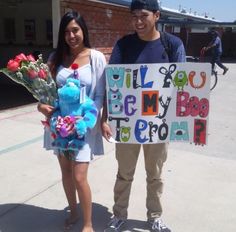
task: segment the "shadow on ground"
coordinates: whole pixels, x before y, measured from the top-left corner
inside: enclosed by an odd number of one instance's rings
[[[148,229],[150,229],[146,221],[143,221],[130,219],[128,220],[127,220],[126,224],[122,227],[122,231],[126,232],[124,231],[130,232],[128,231],[136,232],[151,231]]]
[[[63,222],[67,216],[67,208],[61,210],[51,209],[44,208],[32,205],[22,204],[2,204],[0,207],[0,231],[3,232],[56,232],[63,231]],[[108,208],[96,203],[93,203],[93,224],[96,232],[103,231],[107,223],[110,219],[111,215],[112,214],[108,212]],[[81,220],[69,231],[81,231],[82,225],[82,220]]]

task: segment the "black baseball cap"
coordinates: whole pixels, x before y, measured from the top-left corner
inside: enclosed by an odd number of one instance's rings
[[[130,9],[131,11],[144,9],[150,11],[159,11],[160,9],[159,5],[157,0],[132,0],[130,7]]]

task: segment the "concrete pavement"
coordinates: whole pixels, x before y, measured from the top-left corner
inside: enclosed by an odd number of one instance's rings
[[[164,192],[162,197],[164,210],[163,217],[164,222],[175,232],[234,232],[236,228],[236,141],[236,125],[235,121],[236,109],[236,64],[226,64],[230,69],[226,76],[219,76],[218,84],[211,94],[210,126],[209,131],[209,145],[202,147],[180,143],[171,143],[167,162],[163,171],[163,175],[165,182]],[[32,104],[22,107],[0,111],[1,133],[0,138],[0,232],[56,232],[62,231],[63,221],[67,214],[66,201],[62,186],[59,168],[56,157],[42,148],[42,136],[43,130],[40,121],[43,117],[36,110],[36,104]],[[91,163],[89,171],[89,179],[93,197],[93,215],[94,229],[98,232],[102,232],[112,214],[113,196],[113,188],[117,167],[114,155],[114,145],[109,143],[105,142],[105,155],[97,158]],[[121,231],[149,231],[145,222],[146,218],[145,197],[146,193],[145,186],[145,175],[142,155],[141,153],[132,188],[129,210],[129,219],[127,224]],[[78,223],[72,231],[80,231],[82,223]]]

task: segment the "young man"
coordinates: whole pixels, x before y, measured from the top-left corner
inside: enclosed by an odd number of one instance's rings
[[[212,37],[212,39],[208,46],[203,49],[206,51],[210,49],[212,53],[212,58],[211,62],[212,66],[212,70],[214,70],[216,63],[222,70],[223,68],[223,75],[225,75],[228,70],[228,68],[222,64],[221,60],[222,50],[222,45],[221,38],[219,36],[218,32],[213,30],[213,31],[210,32]]]
[[[157,0],[132,0],[131,7],[132,24],[136,33],[124,37],[118,41],[114,47],[109,64],[157,63],[176,62],[185,62],[185,52],[182,41],[177,37],[170,34],[166,34],[171,49],[168,53],[160,38],[160,33],[156,28],[156,24],[160,17],[159,6]],[[147,219],[153,231],[164,232],[172,231],[166,227],[160,218],[162,213],[162,208],[160,200],[160,196],[162,192],[163,184],[161,177],[162,168],[167,156],[167,143],[160,143],[158,144],[146,144],[142,145],[144,153],[146,174],[147,190],[146,204],[147,210]],[[118,162],[118,170],[116,182],[114,188],[114,199],[115,203],[113,207],[114,216],[108,225],[109,227],[106,231],[118,231],[127,218],[128,214],[127,210],[129,201],[131,187],[138,157],[140,152],[141,144],[130,144],[118,143],[116,146],[116,158]],[[111,130],[106,121],[107,117],[106,105],[105,103],[103,114],[102,127],[103,135],[108,141],[112,134]]]

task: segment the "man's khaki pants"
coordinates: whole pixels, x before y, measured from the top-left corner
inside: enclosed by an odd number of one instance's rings
[[[116,158],[118,162],[118,170],[116,182],[114,188],[114,199],[115,203],[113,207],[113,214],[119,218],[126,219],[128,215],[127,211],[128,207],[131,187],[139,154],[140,152],[141,144],[124,144],[120,143],[116,145]],[[160,217],[162,213],[162,208],[160,198],[162,192],[163,184],[161,177],[161,175],[163,164],[166,160],[167,156],[167,151],[168,143],[160,143],[158,144],[144,144],[143,147],[145,166],[146,173],[147,191],[146,202],[147,214],[147,218],[150,219]]]

